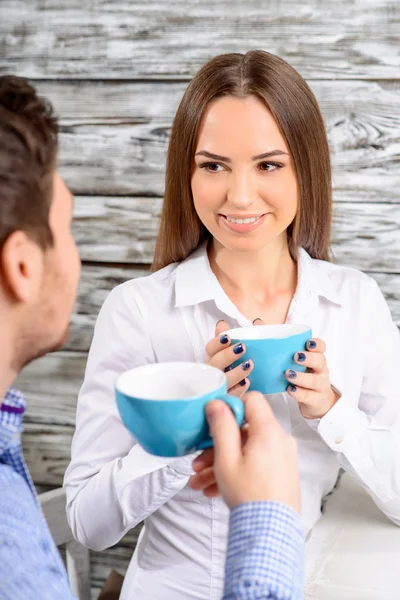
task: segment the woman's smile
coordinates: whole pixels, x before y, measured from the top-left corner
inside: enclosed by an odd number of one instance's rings
[[[231,231],[238,233],[248,233],[253,231],[259,228],[264,223],[266,219],[272,213],[263,213],[265,214],[253,215],[230,215],[218,214],[218,219],[221,224],[225,227]]]

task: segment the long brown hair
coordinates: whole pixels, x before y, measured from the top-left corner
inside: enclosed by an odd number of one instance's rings
[[[199,127],[206,108],[213,99],[223,96],[233,96],[241,98],[253,95],[259,98],[271,112],[287,144],[293,160],[299,192],[299,203],[297,215],[287,231],[289,248],[295,259],[297,246],[302,246],[314,258],[329,260],[329,252],[332,206],[331,171],[329,149],[324,125],[317,101],[304,79],[285,61],[267,52],[257,50],[244,54],[234,53],[217,56],[204,65],[188,86],[178,108],[172,128],[167,159],[165,193],[158,233],[152,270],[156,271],[171,263],[183,261],[203,240],[210,239],[211,235],[201,222],[195,211],[191,189],[191,177]]]

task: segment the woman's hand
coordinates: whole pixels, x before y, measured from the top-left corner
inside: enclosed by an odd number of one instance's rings
[[[231,346],[231,341],[228,335],[223,333],[230,328],[225,321],[219,321],[216,326],[215,337],[206,345],[206,363],[218,368],[226,373],[229,393],[237,396],[241,398],[248,389],[250,383],[247,376],[252,370],[254,366],[251,360],[244,360],[236,367],[232,369],[232,364],[241,358],[245,353],[246,349],[244,344],[240,343]]]
[[[324,354],[326,350],[326,344],[320,339],[310,339],[306,345],[306,351],[296,353],[294,359],[296,363],[308,367],[305,373],[292,370],[285,371],[285,376],[290,383],[287,389],[288,394],[298,401],[300,410],[303,416],[308,419],[322,418],[334,405],[341,396],[332,388],[330,381],[329,372]]]

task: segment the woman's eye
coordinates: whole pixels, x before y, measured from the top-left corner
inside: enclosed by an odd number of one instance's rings
[[[200,165],[200,168],[210,172],[216,173],[221,171],[224,168],[218,163],[213,163],[209,162],[211,163],[205,163]]]
[[[282,168],[283,165],[281,163],[271,162],[263,162],[259,164],[259,167],[261,171],[268,171],[266,172],[277,170],[281,168]]]

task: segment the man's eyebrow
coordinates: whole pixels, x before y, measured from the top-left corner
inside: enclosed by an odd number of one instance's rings
[[[269,158],[275,156],[288,155],[288,153],[282,150],[274,149],[274,150],[252,157],[253,162],[254,161]],[[197,152],[195,156],[204,156],[211,159],[231,163],[231,158],[223,156],[211,153],[205,150],[200,150],[202,151]]]

